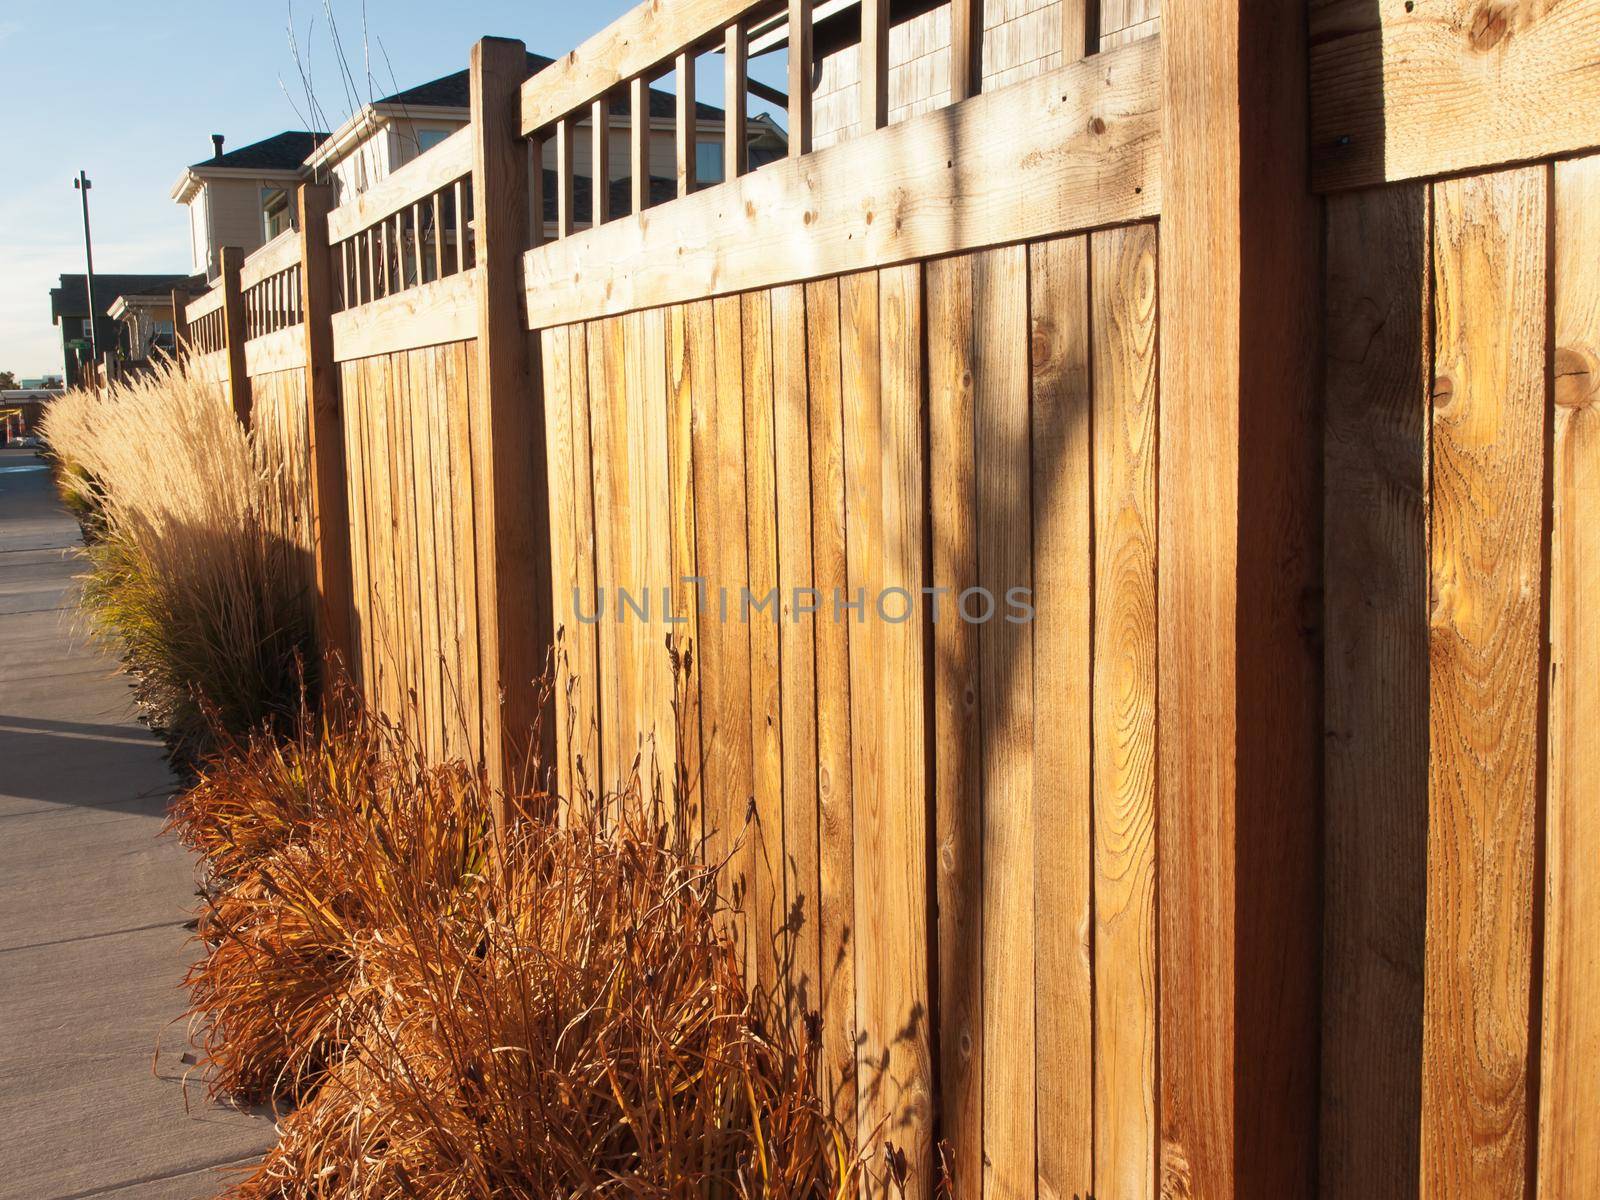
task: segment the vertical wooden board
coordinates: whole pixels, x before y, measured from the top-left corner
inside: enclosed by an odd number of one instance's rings
[[[701,614],[700,628],[705,641],[705,674],[702,679],[707,854],[713,862],[730,861],[726,882],[741,909],[740,931],[743,945],[749,946],[752,879],[749,860],[738,852],[751,836],[749,820],[754,788],[751,746],[749,627],[739,617],[739,590],[748,583],[741,300],[736,295],[713,301],[716,399],[703,439],[695,444],[695,462],[710,469],[696,472],[697,561],[709,588],[709,611]]]
[[[549,463],[548,479],[550,514],[550,570],[554,623],[560,655],[566,661],[559,663],[554,709],[558,793],[569,800],[573,793],[574,768],[571,743],[570,660],[577,629],[572,604],[577,578],[575,541],[574,476],[576,460],[572,432],[571,371],[568,328],[563,326],[534,333],[540,340],[539,362],[543,377],[544,412]]]
[[[1545,419],[1546,168],[1538,167],[1442,182],[1434,187],[1435,344],[1433,394],[1433,478],[1431,546],[1429,855],[1421,1140],[1423,1195],[1429,1197],[1510,1197],[1527,1195],[1527,1086],[1539,740]]]
[[[640,503],[636,509],[640,521],[639,578],[649,589],[651,619],[638,627],[643,712],[640,720],[652,742],[650,780],[653,788],[660,781],[663,804],[672,801],[668,784],[675,769],[675,751],[672,668],[665,641],[672,628],[667,622],[668,598],[671,592],[671,528],[665,314],[660,308],[639,314],[639,340],[634,359],[638,402],[637,425]]]
[[[938,941],[941,1134],[950,1145],[956,1197],[977,1200],[983,1193],[984,966],[981,735],[976,627],[961,619],[957,606],[960,595],[977,585],[977,505],[975,492],[973,255],[935,259],[926,265],[932,573],[940,610],[933,620],[934,723],[933,736]]]
[[[846,279],[841,286],[842,364],[846,395],[855,399],[846,412],[846,516],[849,586],[872,610],[852,630],[850,662],[852,694],[876,699],[852,708],[857,944],[858,1130],[865,1143],[876,1137],[891,1139],[907,1158],[907,1196],[930,1195],[933,1090],[928,996],[927,776],[925,759],[923,629],[915,618],[896,624],[882,619],[878,599],[900,607],[889,589],[905,589],[915,596],[923,581],[922,363],[920,268],[914,265]]]
[[[705,837],[703,780],[701,687],[705,666],[704,646],[700,631],[695,503],[697,495],[695,452],[700,405],[714,399],[714,339],[710,301],[672,307],[668,321],[668,440],[672,575],[675,613],[685,621],[673,633],[680,652],[687,651],[688,668],[679,695],[680,740],[677,809],[685,836],[698,845]]]
[[[572,612],[571,668],[577,684],[572,690],[573,762],[575,777],[585,789],[594,786],[600,777],[599,695],[604,685],[599,673],[597,630],[592,622],[578,619],[579,612],[591,618],[596,614],[594,464],[591,437],[587,329],[581,322],[566,328],[569,344],[571,419],[573,446],[573,548],[575,556],[575,597],[568,599]]]
[[[621,701],[624,708],[624,731],[629,740],[623,749],[640,773],[641,794],[653,799],[649,784],[653,767],[653,680],[652,583],[647,570],[648,548],[649,497],[646,492],[645,388],[646,374],[643,359],[644,313],[636,312],[621,317],[617,331],[621,341],[620,382],[612,397],[621,404],[613,410],[621,440],[620,477],[613,480],[614,494],[622,506],[616,517],[622,527],[619,531],[618,583],[639,601],[645,615],[627,609],[619,610],[626,677],[621,680]]]
[[[1077,236],[1035,244],[1029,250],[1033,404],[1033,671],[1036,720],[1033,749],[1035,818],[1034,917],[1038,1192],[1041,1200],[1064,1200],[1092,1192],[1094,1075],[1090,921],[1092,886],[1091,781],[1092,585],[1091,404],[1088,240]]]
[[[832,1110],[844,1129],[855,1128],[857,1110],[853,751],[850,682],[850,627],[837,612],[836,603],[847,587],[846,473],[840,282],[831,278],[806,284],[806,343],[810,428],[813,573],[822,608],[816,619],[816,729],[819,868],[818,879],[821,986],[823,1085]]]
[[[460,671],[459,693],[463,732],[472,761],[481,763],[484,756],[481,645],[479,633],[477,566],[479,556],[474,515],[477,499],[475,478],[472,465],[471,392],[474,385],[476,355],[473,341],[454,344],[446,362],[451,393],[450,416],[450,461],[456,520],[454,533],[456,550]]]
[[[740,618],[749,629],[751,757],[754,819],[747,836],[747,860],[750,864],[752,976],[764,990],[777,988],[781,929],[783,922],[783,840],[784,808],[779,635],[781,601],[778,597],[777,501],[771,295],[761,290],[742,295],[742,348],[744,379],[745,470],[749,595],[755,599],[741,606]]]
[[[379,711],[392,718],[398,715],[394,629],[395,613],[393,588],[394,526],[389,447],[390,419],[386,362],[383,355],[363,360],[368,391],[370,420],[368,454],[372,482],[373,518],[369,535],[373,549],[374,623],[374,660]]]
[[[1156,247],[1154,226],[1146,224],[1095,234],[1091,237],[1093,403],[1094,561],[1093,795],[1094,799],[1095,1194],[1137,1199],[1156,1196],[1157,1122],[1155,1092],[1157,1012],[1155,945],[1156,898],[1156,477]]]
[[[1412,185],[1328,198],[1327,259],[1324,577],[1326,582],[1324,950],[1320,1184],[1329,1200],[1363,1200],[1372,1194],[1416,1196],[1418,1187],[1428,780],[1427,411],[1429,288],[1428,188]]]
[[[993,605],[988,617],[977,626],[981,750],[984,983],[982,1013],[986,1053],[983,1061],[985,1194],[997,1196],[1026,1195],[1036,1187],[1035,1121],[1034,836],[1034,714],[1031,624],[1015,607],[1017,590],[1027,604],[1032,591],[1032,549],[1027,248],[1016,246],[973,255],[972,405],[974,424],[975,542],[978,585],[993,599],[975,598],[964,610],[979,618]]]
[[[345,413],[345,430],[351,515],[355,525],[352,531],[353,586],[352,591],[353,620],[358,657],[352,668],[360,686],[360,693],[369,706],[376,706],[374,686],[374,659],[370,534],[371,475],[367,460],[369,408],[362,365],[358,362],[341,364],[341,390]]]
[[[449,388],[451,350],[448,346],[435,348],[432,363],[435,391],[433,405],[428,415],[427,445],[434,500],[432,517],[436,562],[440,696],[439,728],[444,755],[453,761],[468,756],[461,734],[459,644],[459,595],[456,588],[459,575],[453,517],[456,500],[450,482],[448,445],[449,423],[452,418]]]
[[[1596,1136],[1595,1062],[1600,1061],[1600,1014],[1594,1000],[1600,977],[1600,830],[1600,717],[1600,623],[1590,606],[1600,591],[1600,296],[1600,266],[1594,249],[1600,242],[1600,156],[1554,165],[1554,430],[1550,616],[1549,766],[1546,829],[1546,890],[1538,1194],[1553,1197],[1600,1194],[1600,1137]]]
[[[809,397],[807,383],[807,330],[805,288],[800,284],[773,289],[771,296],[775,466],[776,579],[782,602],[779,635],[782,796],[782,938],[779,955],[784,1012],[797,1036],[807,1020],[821,1011],[819,812],[817,792],[816,680],[816,622],[826,614],[800,611],[805,606],[821,609],[818,596],[798,590],[814,588]]]
[[[406,665],[405,670],[406,710],[412,716],[413,735],[424,726],[427,695],[424,682],[423,607],[421,596],[421,556],[413,450],[415,386],[411,351],[391,354],[394,389],[391,394],[395,415],[394,474],[399,525],[401,581],[400,632],[405,644]],[[397,270],[403,262],[397,257]]]
[[[625,368],[621,360],[621,317],[589,323],[588,339],[594,502],[595,507],[598,668],[605,685],[601,690],[601,758],[604,774],[599,781],[601,792],[625,783],[632,763],[635,722],[629,716],[632,649],[620,620],[620,589],[633,587],[622,566],[627,545],[626,492]]]
[[[413,619],[419,624],[419,690],[423,698],[422,722],[416,735],[433,762],[443,757],[443,685],[439,647],[439,594],[433,517],[436,509],[429,455],[431,416],[435,405],[434,374],[436,351],[429,347],[410,353],[411,476],[416,524],[417,575],[419,587],[418,610]]]

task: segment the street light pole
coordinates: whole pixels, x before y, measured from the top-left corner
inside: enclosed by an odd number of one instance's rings
[[[94,291],[94,274],[88,198],[88,192],[92,185],[85,172],[81,170],[74,182],[74,188],[80,191],[82,210],[87,272],[86,277],[86,286],[89,315],[91,370],[96,369],[99,361],[97,338],[97,314]]]

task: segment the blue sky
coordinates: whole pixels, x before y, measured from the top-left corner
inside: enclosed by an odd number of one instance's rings
[[[325,4],[329,2],[353,70],[361,74],[363,6],[376,96],[466,67],[471,42],[486,34],[521,38],[532,50],[556,56],[632,8],[631,0],[363,0],[170,0],[144,5],[100,0],[5,0],[0,6],[0,149],[6,173],[0,189],[0,367],[26,377],[61,371],[59,334],[50,323],[48,293],[60,273],[83,272],[81,214],[72,181],[80,167],[90,174],[96,269],[105,272],[184,272],[189,266],[185,213],[168,195],[184,165],[210,156],[209,134],[221,131],[233,149],[302,123],[305,96],[287,35],[291,16],[322,106],[338,121],[350,111],[336,69]],[[705,72],[705,100],[720,101],[718,72]]]

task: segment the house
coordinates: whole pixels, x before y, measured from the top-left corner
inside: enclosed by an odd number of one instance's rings
[[[119,295],[108,308],[107,315],[122,326],[117,335],[120,357],[132,363],[146,362],[154,355],[171,355],[176,345],[175,324],[172,297],[175,291],[194,297],[204,293],[208,284],[204,274],[196,274],[181,281],[175,286],[156,286],[140,291]]]
[[[231,151],[225,151],[222,134],[212,134],[213,156],[186,167],[171,190],[171,197],[188,209],[193,272],[214,279],[220,272],[220,253],[222,246],[237,246],[249,254],[291,225],[286,197],[305,174],[305,161],[328,135],[306,131],[287,131]]]
[[[332,180],[340,204],[441,142],[469,121],[469,71],[463,70],[394,94],[362,107],[321,143],[305,162],[311,176]],[[650,145],[649,167],[654,195],[675,195],[676,163],[675,122],[676,96],[654,87],[649,94]],[[616,185],[627,180],[631,167],[627,132],[631,127],[631,98],[622,90],[610,97],[610,123],[617,134],[610,138],[608,178],[612,185],[612,211],[627,211],[630,189]],[[696,103],[696,175],[699,183],[717,182],[723,178],[724,110],[713,105]],[[587,219],[592,174],[592,123],[587,116],[578,121],[573,153],[574,203],[581,221]],[[766,116],[757,116],[749,120],[748,151],[752,167],[783,156],[788,150],[784,131]],[[534,75],[554,61],[546,56],[527,54],[528,76]],[[555,149],[553,143],[544,146],[544,167],[554,181]],[[547,188],[547,220],[554,223],[554,186]]]
[[[128,325],[110,314],[120,297],[167,294],[166,315],[169,334],[171,318],[170,295],[172,289],[189,286],[190,276],[173,274],[122,275],[97,273],[94,278],[95,312],[93,323],[94,341],[101,353],[112,352],[122,359],[129,359],[133,346]],[[78,386],[90,356],[91,320],[86,276],[81,274],[62,274],[59,287],[50,290],[52,322],[61,330],[65,383],[67,387]]]

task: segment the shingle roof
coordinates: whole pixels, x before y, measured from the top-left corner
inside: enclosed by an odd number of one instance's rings
[[[324,133],[304,131],[286,131],[255,143],[226,152],[220,158],[214,157],[192,164],[191,169],[198,170],[209,168],[248,169],[280,171],[298,171],[305,160],[328,135]]]
[[[97,273],[95,277],[95,297],[99,315],[103,316],[120,295],[158,294],[188,285],[194,278],[188,275],[111,275]],[[50,290],[52,322],[64,317],[83,317],[89,315],[86,276],[82,274],[62,274],[59,287]]]
[[[399,106],[469,108],[469,71],[463,70],[396,93],[378,100],[378,104]],[[669,119],[675,115],[676,96],[653,87],[650,91],[650,110],[652,118]],[[610,111],[618,116],[631,113],[631,99],[624,91],[611,96]],[[717,106],[696,102],[697,117],[720,122],[725,113]],[[529,76],[536,74],[555,61],[545,56],[529,52],[527,58]]]

